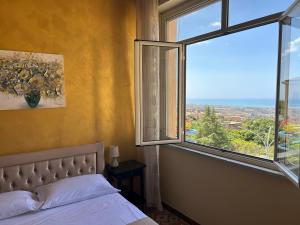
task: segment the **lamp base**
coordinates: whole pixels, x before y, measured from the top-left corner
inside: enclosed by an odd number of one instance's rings
[[[111,165],[113,167],[118,167],[119,165],[118,161],[116,157],[115,156],[112,160]]]

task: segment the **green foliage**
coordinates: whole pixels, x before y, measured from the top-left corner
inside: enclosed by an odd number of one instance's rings
[[[242,129],[240,131],[241,135],[245,141],[253,141],[258,144],[267,147],[274,142],[274,136],[275,138],[274,129],[274,121],[270,119],[263,118],[259,118],[257,119],[244,121],[242,125]]]
[[[199,132],[196,136],[196,138],[197,142],[206,145],[214,147],[223,148],[230,148],[230,141],[227,134],[226,130],[220,121],[213,108],[212,110],[209,106],[205,106],[205,111],[203,116],[199,121],[195,122],[193,128],[197,130]]]
[[[223,121],[218,116],[213,108],[206,106],[205,109],[204,114],[200,119],[193,122],[189,124],[189,129],[193,129],[197,130],[197,134],[190,135],[188,138],[200,144],[234,151],[245,154],[272,159],[274,147],[273,148],[274,140],[274,122],[272,119],[264,118],[249,119],[242,122],[241,128],[239,129],[226,128]]]
[[[258,150],[261,150],[261,146],[260,146],[254,142],[250,141],[247,141],[243,139],[233,139],[232,141],[233,149],[238,152],[241,153],[251,155],[256,155]]]

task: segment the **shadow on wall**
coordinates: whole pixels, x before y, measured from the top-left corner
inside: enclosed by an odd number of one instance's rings
[[[96,45],[100,43],[97,42],[97,35],[104,35],[96,32],[94,39],[91,46],[91,51],[93,55],[94,67],[93,71],[98,71],[98,76],[93,76],[94,82],[94,97],[94,104],[96,137],[94,138],[98,141],[104,140],[107,147],[110,145],[119,145],[120,149],[120,154],[121,160],[136,158],[136,152],[134,139],[135,135],[134,128],[134,49],[135,27],[135,1],[115,1],[111,3],[115,6],[108,8],[108,23],[107,30],[105,30],[106,40],[101,43],[101,52],[97,51]],[[106,160],[109,160],[108,155],[108,149],[106,152]],[[116,12],[114,9],[116,8],[120,9]]]

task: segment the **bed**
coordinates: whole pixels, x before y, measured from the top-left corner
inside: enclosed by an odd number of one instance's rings
[[[104,160],[104,148],[102,143],[92,144],[66,148],[62,148],[36,152],[5,156],[0,157],[0,193],[20,190],[33,191],[35,187],[51,183],[65,178],[97,173],[99,174],[103,173],[105,163]],[[55,225],[60,224],[71,225],[123,225],[127,224],[142,225],[153,225],[157,224],[124,198],[118,193],[114,193],[66,205],[49,209],[32,212],[6,219],[0,220],[0,225]]]

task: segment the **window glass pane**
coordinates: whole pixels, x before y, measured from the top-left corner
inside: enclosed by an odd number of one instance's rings
[[[179,41],[210,32],[221,29],[221,10],[222,6],[221,1],[217,1],[216,3],[210,4],[195,11],[186,15],[182,16],[170,21],[168,21],[167,26],[167,41],[174,42]]]
[[[275,98],[276,88],[278,44],[278,35],[273,35],[278,33],[278,24],[272,24],[217,38],[187,46],[186,67],[186,116],[185,141],[199,144],[272,160],[274,153]]]
[[[279,124],[277,157],[280,163],[286,166],[286,168],[294,174],[294,178],[298,183],[299,167],[300,139],[300,57],[300,14],[298,10],[298,16],[286,20],[286,24],[283,25],[282,48],[280,83],[279,108],[279,116],[278,120]]]
[[[143,52],[142,59],[142,89],[143,107],[142,111],[143,117],[143,141],[146,142],[151,141],[170,140],[179,139],[178,125],[179,121],[178,109],[178,84],[179,68],[179,48],[175,47],[155,46],[144,45],[142,51]]]
[[[295,1],[293,0],[230,0],[229,3],[229,26],[234,25],[262,17],[276,13],[284,11]]]

